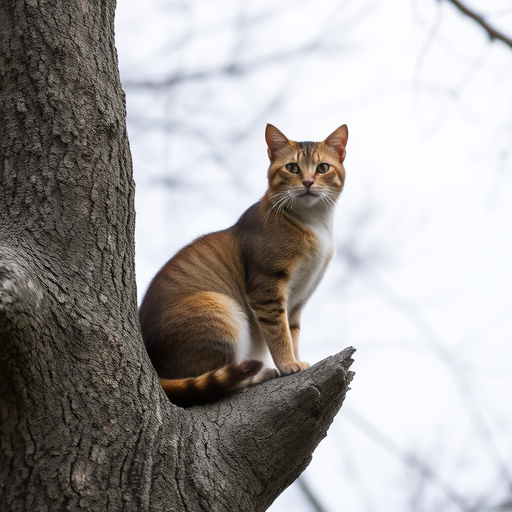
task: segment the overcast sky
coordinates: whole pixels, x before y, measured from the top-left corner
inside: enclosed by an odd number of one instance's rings
[[[303,478],[328,512],[409,511],[494,510],[510,493],[512,478],[512,408],[508,405],[512,390],[512,186],[512,50],[499,42],[491,43],[477,24],[460,16],[449,3],[434,0],[314,1],[155,0],[118,2],[116,30],[121,73],[127,96],[128,122],[137,190],[136,272],[140,299],[153,275],[179,248],[205,232],[226,228],[265,193],[268,162],[264,140],[265,122],[271,122],[293,140],[322,140],[341,124],[348,123],[347,182],[337,214],[336,235],[338,254],[305,311],[301,335],[301,357],[312,364],[350,345],[356,347],[353,388]],[[486,15],[488,20],[512,34],[512,8],[509,1],[481,0],[467,3]],[[272,512],[314,510],[296,483],[271,506]]]

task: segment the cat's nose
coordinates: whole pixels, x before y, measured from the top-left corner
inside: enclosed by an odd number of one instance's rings
[[[312,184],[313,186],[314,181],[309,179],[305,179],[301,181],[303,182],[302,183],[306,189],[309,189]]]

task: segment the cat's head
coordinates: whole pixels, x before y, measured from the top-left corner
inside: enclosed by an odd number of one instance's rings
[[[267,124],[265,135],[270,163],[268,174],[269,184],[269,197],[274,205],[278,202],[283,206],[279,209],[291,209],[299,212],[314,207],[329,207],[334,205],[343,188],[345,177],[345,171],[343,165],[346,153],[345,149],[348,137],[348,130],[346,125],[342,125],[321,142],[297,142],[289,140],[283,133],[271,124]]]

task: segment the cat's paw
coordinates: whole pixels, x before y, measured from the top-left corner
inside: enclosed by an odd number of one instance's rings
[[[309,363],[298,361],[294,361],[286,364],[279,365],[279,370],[282,376],[289,375],[293,374],[309,368]]]

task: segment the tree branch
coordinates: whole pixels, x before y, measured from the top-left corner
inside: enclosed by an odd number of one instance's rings
[[[512,39],[489,24],[483,17],[472,10],[458,0],[446,0],[451,3],[461,12],[466,16],[472,19],[486,31],[491,41],[497,40],[501,41],[511,48],[512,48]]]
[[[212,68],[186,72],[178,72],[166,78],[158,80],[147,80],[127,79],[123,80],[123,88],[136,90],[143,89],[157,90],[176,86],[181,84],[201,81],[223,77],[243,76],[249,73],[253,73],[268,66],[281,63],[300,56],[301,57],[318,49],[320,44],[316,41],[312,41],[292,50],[280,52],[254,59],[249,62],[231,62]]]
[[[203,510],[215,511],[228,510],[235,502],[239,511],[265,511],[279,494],[298,477],[311,461],[312,453],[318,444],[326,435],[327,430],[342,404],[354,373],[349,370],[355,349],[350,347],[336,355],[323,360],[307,370],[285,378],[276,379],[244,390],[226,400],[204,407],[196,407],[186,411],[193,426],[187,437],[183,451],[188,457],[181,463],[186,473],[184,494],[198,496]],[[231,482],[226,486],[212,486],[212,482]],[[219,481],[219,473],[225,477]]]

